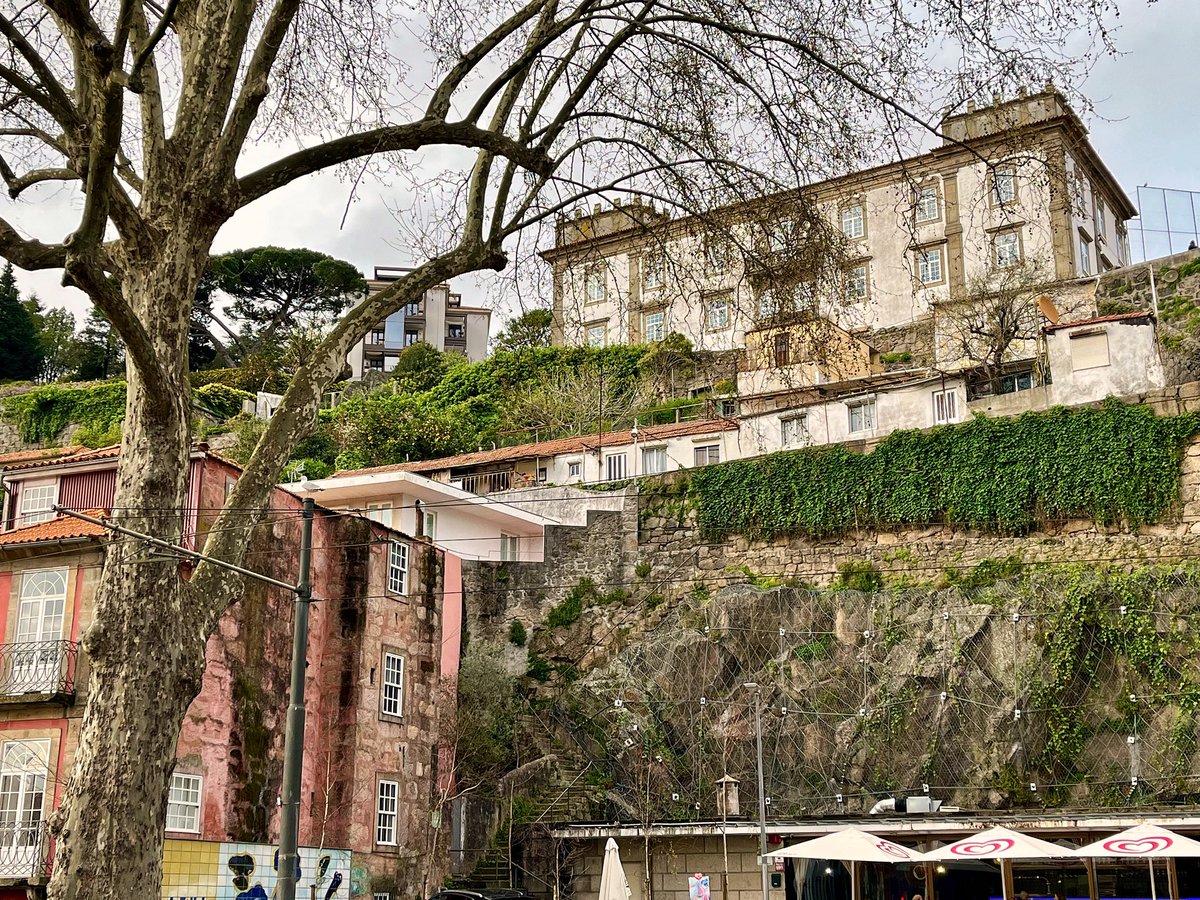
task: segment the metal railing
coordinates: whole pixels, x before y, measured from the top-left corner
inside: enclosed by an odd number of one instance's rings
[[[75,691],[75,675],[79,644],[74,641],[19,642],[0,645],[0,702],[28,695],[73,695]]]
[[[507,471],[467,475],[460,478],[452,479],[451,484],[471,493],[482,495],[509,490],[514,486],[514,479],[518,478],[517,473],[511,469]]]
[[[51,859],[52,838],[44,821],[0,825],[0,881],[15,882],[42,882],[48,877]]]

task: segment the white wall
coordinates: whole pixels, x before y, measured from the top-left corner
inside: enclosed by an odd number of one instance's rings
[[[1047,350],[1053,381],[1050,387],[1050,399],[1053,404],[1074,404],[1092,402],[1110,396],[1132,395],[1165,386],[1165,378],[1154,325],[1145,320],[1130,322],[1119,321],[1059,329],[1051,332],[1047,339]],[[1096,352],[1097,340],[1107,344],[1107,363],[1100,365]]]

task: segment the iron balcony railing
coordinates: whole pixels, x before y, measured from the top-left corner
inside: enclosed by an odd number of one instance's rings
[[[19,642],[0,645],[0,702],[9,701],[27,696],[73,696],[75,692],[75,676],[79,645],[76,641],[59,640],[36,642]]]
[[[4,814],[0,811],[0,882],[15,883],[44,883],[48,877],[52,855],[52,841],[45,821],[9,823],[3,823]]]
[[[452,484],[466,491],[479,495],[486,495],[492,493],[506,491],[514,487],[514,480],[518,477],[516,472],[510,470],[498,472],[468,475],[450,480]]]

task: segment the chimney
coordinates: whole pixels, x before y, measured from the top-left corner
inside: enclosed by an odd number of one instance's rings
[[[977,105],[974,100],[967,100],[967,112],[972,113],[976,111]]]
[[[740,817],[739,781],[727,774],[716,782],[717,788],[717,800],[718,814],[724,819]]]
[[[593,209],[593,215],[599,216],[603,206],[599,203],[595,203]]]

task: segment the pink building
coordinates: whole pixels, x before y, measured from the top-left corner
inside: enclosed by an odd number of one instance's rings
[[[441,662],[444,555],[426,539],[413,538],[376,521],[318,506],[314,524],[313,585],[308,657],[307,716],[300,844],[352,850],[355,878],[346,878],[333,897],[423,894],[439,875],[428,871],[438,790],[438,719],[448,700]],[[87,697],[88,665],[79,643],[88,626],[103,557],[102,528],[54,514],[53,506],[105,511],[112,505],[117,449],[110,448],[55,459],[11,462],[4,470],[5,496],[0,521],[0,900],[45,883],[51,849],[42,822],[61,800],[61,786],[70,770]],[[182,728],[165,827],[169,838],[273,844],[276,839],[294,596],[283,590],[250,581],[241,600],[226,613],[208,644],[206,676]],[[297,579],[301,499],[277,488],[270,518],[256,530],[246,559],[246,567],[291,583]],[[193,452],[185,535],[204,535],[240,472],[237,466],[202,447]]]

